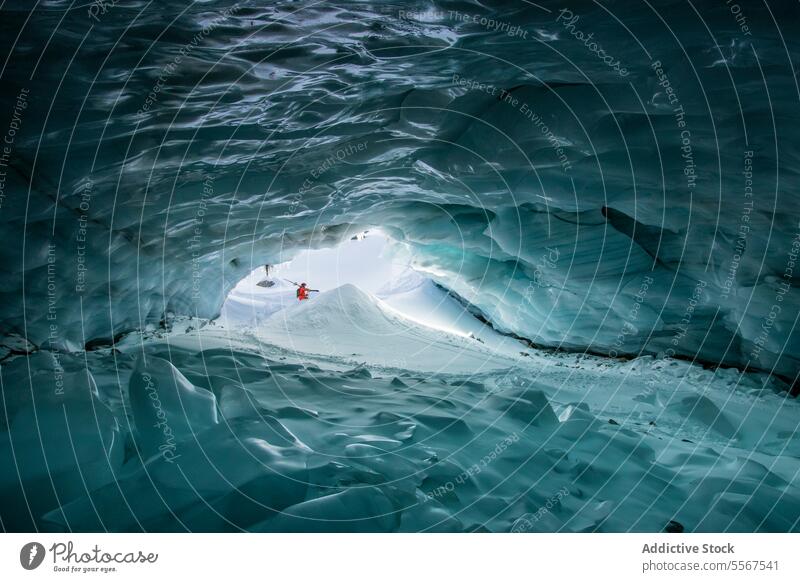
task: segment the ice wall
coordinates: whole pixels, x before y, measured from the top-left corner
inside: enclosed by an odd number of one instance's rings
[[[97,4],[70,9],[66,1],[41,4],[30,23],[26,4],[3,7],[2,128],[2,225],[0,307],[6,346],[32,344],[71,350],[161,321],[168,312],[214,316],[231,286],[260,263],[285,260],[300,248],[335,243],[354,225],[381,227],[410,248],[416,266],[481,309],[497,327],[543,344],[610,354],[661,353],[774,371],[791,381],[798,371],[797,294],[798,208],[796,112],[800,95],[792,63],[797,61],[797,7],[783,2],[732,8],[721,1],[697,7],[685,2],[574,4],[499,2],[487,6],[466,2],[386,3],[209,3]]]

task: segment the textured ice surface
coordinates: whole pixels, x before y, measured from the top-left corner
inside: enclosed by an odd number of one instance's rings
[[[798,375],[798,99],[798,4],[746,5],[747,33],[724,2],[575,3],[569,22],[556,2],[386,4],[354,1],[112,4],[98,19],[66,0],[4,4],[0,23],[3,139],[0,208],[0,390],[0,514],[4,529],[95,530],[593,531],[660,530],[672,519],[691,530],[796,531],[799,514],[797,404],[785,391]],[[211,325],[229,291],[254,268],[335,244],[374,226],[384,230],[415,270],[451,291],[499,330],[572,355],[490,344],[410,324],[348,288],[321,301],[318,322],[307,306],[291,307],[292,328],[278,311],[261,331]],[[592,37],[625,68],[622,75],[576,38],[575,30]],[[524,34],[510,35],[482,24],[481,17],[519,27]],[[415,305],[431,290],[408,287]]]
[[[170,362],[157,357],[150,357],[139,361],[131,377],[129,384],[129,394],[131,409],[135,424],[135,440],[139,450],[146,456],[162,454],[168,459],[173,456],[177,441],[193,436],[195,431],[201,431],[217,423],[217,413],[215,397],[212,392],[193,386]]]
[[[108,408],[109,394],[100,395],[93,376],[80,359],[63,357],[57,362],[50,353],[43,352],[4,363],[2,370],[2,431],[0,435],[0,463],[4,468],[0,475],[0,496],[2,500],[2,522],[5,529],[17,529],[22,524],[30,524],[31,516],[41,516],[43,512],[85,492],[112,482],[123,463],[125,433],[118,424],[119,417]]]

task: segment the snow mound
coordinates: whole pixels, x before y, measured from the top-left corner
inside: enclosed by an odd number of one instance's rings
[[[345,284],[333,290],[317,294],[312,292],[310,299],[273,315],[264,323],[267,329],[285,330],[290,333],[312,332],[316,329],[331,326],[343,326],[351,331],[359,331],[363,333],[388,334],[396,333],[398,325],[402,325],[400,318],[389,314],[382,307],[378,299],[352,284]]]
[[[383,285],[376,293],[376,296],[382,299],[394,295],[407,293],[417,289],[424,284],[427,280],[414,270],[408,269],[399,276]]]
[[[257,331],[259,340],[298,352],[340,358],[381,367],[406,368],[430,371],[474,371],[512,366],[518,353],[499,354],[488,346],[464,334],[452,333],[424,325],[404,317],[378,298],[350,283],[318,295],[312,294],[313,298],[271,315]]]

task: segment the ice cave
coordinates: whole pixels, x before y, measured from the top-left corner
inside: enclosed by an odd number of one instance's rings
[[[791,2],[435,0],[288,0],[11,2],[0,5],[0,220],[2,226],[0,302],[0,529],[10,532],[800,532],[800,290],[800,143],[795,132],[799,108],[800,6]]]

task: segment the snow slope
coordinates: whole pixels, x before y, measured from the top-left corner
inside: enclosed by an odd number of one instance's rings
[[[226,325],[258,325],[274,313],[297,303],[295,286],[281,278],[271,276],[269,280],[275,284],[270,287],[260,287],[257,283],[266,280],[263,269],[258,269],[242,281],[232,290],[226,299],[219,318],[220,322]]]
[[[333,290],[313,295],[311,299],[274,313],[254,331],[260,340],[295,351],[382,365],[386,367],[429,371],[466,372],[477,372],[511,366],[520,356],[523,345],[515,341],[499,352],[487,345],[465,335],[423,326],[393,310],[374,296],[353,285],[347,284]]]
[[[487,347],[499,353],[515,353],[524,348],[520,342],[497,332],[489,326],[479,320],[460,303],[430,280],[423,277],[409,269],[405,274],[378,290],[378,296],[383,303],[419,325],[480,339]]]

